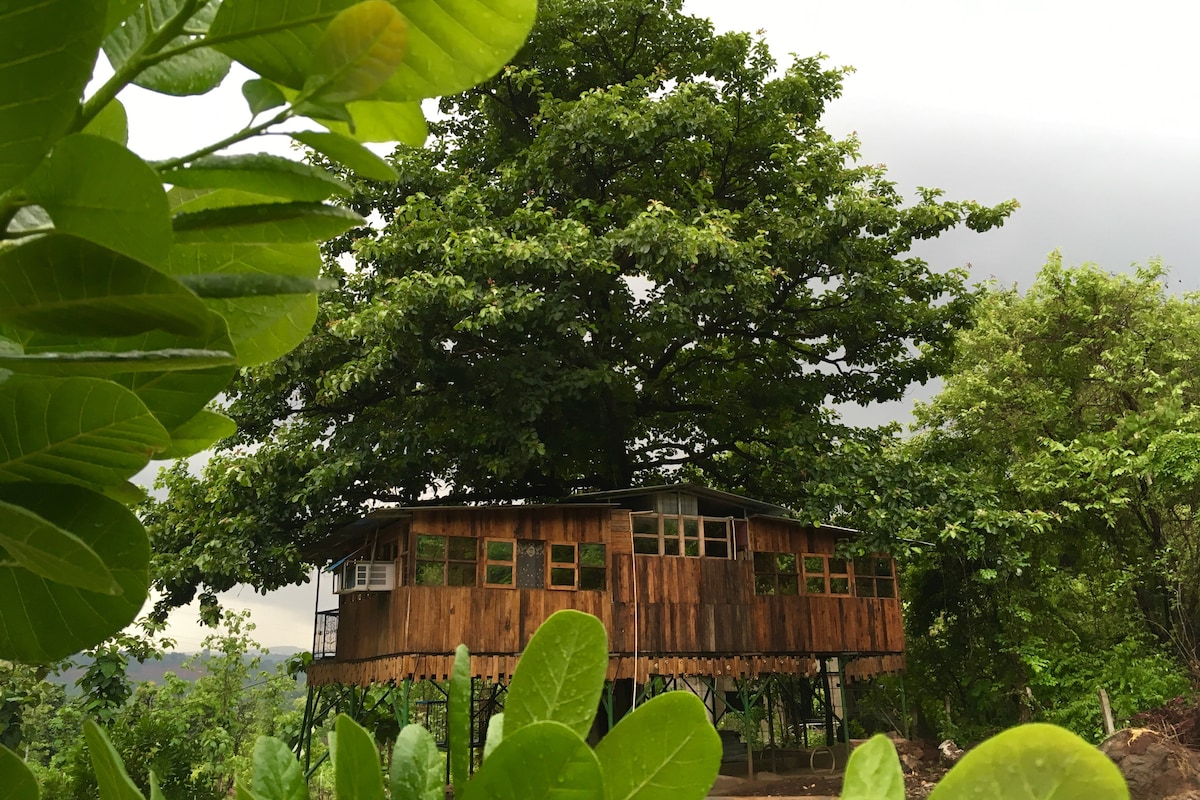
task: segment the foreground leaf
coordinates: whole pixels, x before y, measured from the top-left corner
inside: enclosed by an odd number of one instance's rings
[[[233,39],[218,45],[219,49],[267,80],[297,90],[303,86],[308,66],[325,27],[339,12],[351,4],[351,0],[293,0],[287,3],[263,3],[258,0],[223,0],[209,30],[210,36]]]
[[[597,745],[596,751],[604,776],[608,800],[697,800],[706,796],[715,781],[721,760],[722,750],[720,739],[708,718],[703,703],[690,692],[676,691],[657,696],[639,707],[615,726]]]
[[[0,352],[0,368],[26,374],[65,377],[106,377],[143,372],[159,372],[203,369],[236,365],[237,361],[231,352],[194,349],[166,349],[168,350],[111,352],[97,351],[68,352],[64,353],[48,352],[25,354]]]
[[[407,48],[407,28],[402,15],[387,0],[364,0],[342,11],[329,24],[311,60],[304,92],[314,100],[331,103],[344,103],[365,98],[377,91],[395,71],[403,59]]]
[[[348,104],[347,109],[353,123],[353,130],[348,123],[322,119],[321,123],[332,131],[348,136],[359,142],[379,143],[388,142],[398,142],[414,147],[422,147],[428,136],[428,126],[419,104],[377,101],[363,101]]]
[[[335,721],[337,748],[333,756],[336,797],[340,800],[383,800],[384,794],[381,766],[375,744],[369,733],[345,714],[340,714]]]
[[[308,800],[309,794],[303,768],[286,744],[275,738],[261,735],[255,742],[252,763],[251,789],[257,800]]]
[[[172,56],[139,72],[132,82],[143,88],[168,95],[183,96],[203,94],[217,87],[229,72],[231,60],[228,56],[212,48],[202,47]],[[119,69],[154,35],[183,10],[185,0],[147,0],[137,14],[129,15],[120,27],[112,31],[103,43],[104,50],[114,68]],[[193,34],[204,33],[217,10],[217,3],[200,4],[188,21],[186,29]],[[176,37],[160,50],[164,52],[192,42],[195,35],[181,35]]]
[[[211,448],[215,443],[236,433],[237,427],[233,420],[221,414],[204,410],[187,422],[170,431],[171,445],[157,457],[163,459],[186,458]]]
[[[0,501],[20,505],[79,538],[103,561],[121,589],[121,595],[96,593],[50,581],[21,568],[0,564],[0,658],[46,664],[97,644],[132,622],[147,598],[149,545],[145,531],[136,517],[120,503],[81,487],[63,484],[21,483],[0,486]]]
[[[162,180],[173,185],[191,188],[229,188],[300,201],[321,201],[334,194],[350,195],[350,188],[340,180],[323,170],[282,157],[260,153],[224,156],[217,155],[200,158],[181,168],[161,172]]]
[[[9,0],[0,11],[0,193],[5,192],[29,175],[73,121],[81,94],[91,76],[104,29],[107,5],[103,0],[44,0],[35,4]]]
[[[531,723],[550,720],[566,725],[580,736],[586,735],[595,717],[608,665],[607,637],[603,624],[593,616],[572,610],[563,610],[551,615],[538,629],[525,649],[512,678],[505,707],[505,741]]]
[[[853,750],[846,768],[840,800],[905,800],[905,791],[903,773],[894,745],[886,736],[877,735]]]
[[[409,724],[400,731],[394,746],[390,772],[390,789],[392,797],[408,800],[444,800],[445,795],[443,761],[432,734],[421,725]]]
[[[450,681],[448,697],[447,725],[448,731],[448,757],[450,761],[451,784],[459,791],[465,786],[469,774],[472,707],[471,703],[472,689],[472,680],[470,672],[470,656],[466,646],[459,644],[456,650]]]
[[[287,99],[279,88],[270,82],[262,79],[252,79],[243,83],[241,91],[246,100],[252,115],[256,116],[274,108],[281,107],[287,103]]]
[[[294,202],[214,208],[191,212],[177,213],[174,219],[176,243],[204,242],[221,243],[289,243],[309,242],[331,238],[357,226],[365,224],[365,220],[353,212],[343,208],[313,203]]]
[[[582,738],[569,728],[557,722],[536,722],[505,738],[460,792],[463,800],[603,800],[606,795],[603,775],[597,757]]]
[[[85,719],[84,724],[84,732],[88,745],[88,749],[99,786],[100,800],[145,800],[129,776],[119,755],[104,730],[91,719]]]
[[[127,146],[128,140],[128,116],[124,106],[118,99],[112,99],[100,111],[84,128],[82,133],[103,137],[123,146]]]
[[[311,148],[336,163],[351,170],[360,177],[382,181],[393,181],[398,179],[398,172],[386,161],[351,138],[336,133],[309,131],[288,134],[295,140]]]
[[[930,800],[951,800],[962,797],[989,797],[998,800],[1128,800],[1130,794],[1121,773],[1113,762],[1096,748],[1069,731],[1049,724],[1033,723],[1008,729],[967,752],[930,794]]]
[[[4,746],[0,745],[0,786],[5,787],[5,800],[38,800],[40,794],[36,779],[23,762],[20,757]]]
[[[120,593],[120,587],[102,559],[82,540],[31,511],[18,505],[0,502],[0,551],[6,553],[13,565],[60,584],[106,594]]]

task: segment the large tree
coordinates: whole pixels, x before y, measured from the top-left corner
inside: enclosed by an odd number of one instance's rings
[[[197,478],[180,465],[169,474],[170,500],[151,510],[161,588],[183,602],[200,582],[220,590],[241,579],[267,588],[298,579],[302,545],[375,502],[415,503],[436,493],[442,502],[556,498],[576,490],[622,487],[662,478],[682,466],[716,484],[767,492],[775,451],[821,442],[829,429],[826,403],[890,400],[945,369],[973,301],[961,271],[937,271],[909,253],[913,244],[961,224],[981,232],[1001,223],[1015,206],[942,201],[937,190],[924,190],[908,205],[880,166],[860,164],[855,139],[837,140],[819,126],[824,108],[840,94],[842,70],[825,68],[819,59],[797,59],[780,72],[763,42],[747,34],[714,34],[709,22],[682,14],[679,0],[554,0],[543,3],[533,37],[508,69],[487,84],[444,101],[431,147],[396,151],[397,183],[358,183],[351,207],[378,222],[339,242],[330,271],[342,287],[324,298],[316,330],[294,353],[274,364],[245,371],[228,400],[240,432]]]

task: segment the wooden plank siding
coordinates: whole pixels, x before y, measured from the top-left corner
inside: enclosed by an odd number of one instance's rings
[[[815,528],[772,517],[751,517],[745,524],[744,548],[735,560],[633,554],[630,511],[605,506],[550,506],[413,509],[410,518],[386,529],[408,543],[409,553],[399,556],[400,585],[391,591],[345,594],[340,597],[336,659],[314,663],[309,678],[317,684],[354,676],[353,682],[439,675],[450,668],[445,660],[460,642],[472,650],[472,671],[483,677],[507,676],[537,627],[556,610],[574,608],[598,616],[610,634],[610,675],[752,675],[773,671],[772,665],[805,672],[814,658],[836,655],[865,657],[859,671],[894,671],[905,649],[899,599],[814,594],[756,596],[753,552],[832,555],[843,532]],[[605,543],[608,591],[483,587],[483,562],[481,557],[476,587],[413,585],[412,540],[419,534],[475,537],[481,553],[485,539],[541,540],[550,543]]]

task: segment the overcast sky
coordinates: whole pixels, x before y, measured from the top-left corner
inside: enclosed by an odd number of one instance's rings
[[[1059,248],[1069,266],[1089,261],[1115,272],[1159,256],[1171,268],[1174,289],[1200,290],[1200,189],[1200,141],[1196,82],[1200,75],[1200,50],[1193,42],[1200,16],[1189,3],[1152,0],[1134,5],[1057,0],[992,2],[969,0],[846,0],[818,3],[777,0],[687,0],[688,12],[712,18],[718,30],[761,30],[782,66],[795,55],[827,54],[829,64],[855,67],[824,121],[828,131],[841,135],[858,132],[865,161],[887,164],[891,177],[906,194],[921,185],[944,188],[948,198],[994,203],[1015,197],[1023,206],[1002,229],[984,234],[953,234],[924,247],[919,254],[938,268],[970,265],[973,277],[1027,286],[1050,251]],[[245,111],[234,80],[229,92],[196,103],[130,98],[134,149],[150,157],[177,154],[219,138],[243,124]],[[248,589],[227,598],[230,606],[252,608],[263,644],[310,646],[314,593],[311,585],[261,598]],[[172,631],[184,649],[194,648],[203,635],[183,609]],[[169,125],[145,125],[150,114]]]

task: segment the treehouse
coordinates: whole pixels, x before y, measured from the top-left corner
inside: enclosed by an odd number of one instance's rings
[[[316,554],[332,573],[338,608],[318,613],[309,685],[347,685],[447,679],[456,644],[469,646],[473,676],[504,685],[535,628],[553,612],[570,607],[601,618],[610,636],[609,679],[639,687],[698,678],[716,694],[729,694],[718,682],[771,675],[824,676],[827,699],[831,672],[840,680],[897,671],[902,667],[904,640],[894,564],[888,556],[847,558],[839,554],[838,543],[856,534],[851,529],[803,524],[778,506],[695,485],[684,484],[577,495],[554,505],[397,508],[375,511],[335,533]]]

